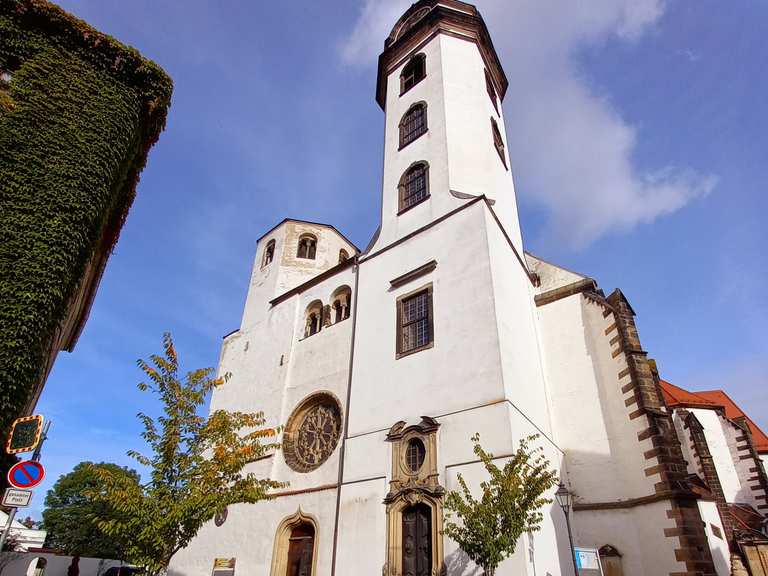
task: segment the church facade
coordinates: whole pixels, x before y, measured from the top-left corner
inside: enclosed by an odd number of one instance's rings
[[[235,559],[235,571],[249,576],[458,575],[480,573],[442,530],[444,494],[458,486],[457,473],[476,487],[486,474],[472,449],[471,436],[478,432],[484,448],[501,461],[531,434],[575,497],[572,517],[575,545],[602,551],[605,575],[730,575],[732,555],[718,504],[704,484],[691,481],[694,470],[678,437],[679,419],[666,404],[655,368],[640,343],[630,303],[619,290],[607,295],[592,280],[524,252],[508,155],[502,104],[508,82],[481,15],[472,5],[455,0],[419,0],[396,23],[380,56],[376,99],[386,114],[381,224],[369,246],[361,252],[332,226],[288,219],[260,237],[241,327],[224,339],[219,369],[233,378],[213,394],[211,410],[264,411],[272,425],[284,424],[283,449],[249,465],[249,471],[289,484],[271,500],[254,505],[234,505],[203,528],[195,540],[174,558],[169,573],[189,576],[210,572],[215,558]],[[540,532],[522,537],[515,554],[498,567],[497,575],[573,575],[573,566],[564,514],[555,502],[546,508]]]

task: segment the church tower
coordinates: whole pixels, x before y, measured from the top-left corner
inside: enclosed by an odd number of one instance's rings
[[[476,8],[463,2],[448,1],[444,2],[419,2],[410,7],[394,26],[379,60],[376,99],[386,114],[381,229],[374,248],[387,245],[459,207],[469,198],[483,195],[498,204],[497,212],[518,249],[522,248],[501,103],[507,90],[508,82],[495,51],[486,27]]]

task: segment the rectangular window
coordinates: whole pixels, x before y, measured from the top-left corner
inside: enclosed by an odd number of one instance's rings
[[[401,297],[398,301],[398,330],[397,353],[398,357],[431,347],[433,343],[433,321],[432,298],[432,288],[429,286],[414,293]]]

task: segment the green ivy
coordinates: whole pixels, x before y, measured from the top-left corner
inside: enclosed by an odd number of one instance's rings
[[[110,254],[135,194],[135,188],[149,149],[163,130],[173,84],[163,70],[128,47],[99,32],[50,3],[39,0],[1,0],[0,5],[0,73],[10,74],[10,81],[0,82],[0,438],[4,437],[11,420],[23,410],[40,379],[44,378],[50,351],[89,261],[97,254]]]

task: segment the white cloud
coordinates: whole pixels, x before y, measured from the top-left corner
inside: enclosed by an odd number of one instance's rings
[[[575,55],[585,46],[610,40],[633,43],[650,30],[664,13],[662,0],[592,0],[583,3],[570,0],[490,0],[478,2],[511,83],[504,103],[510,151],[520,198],[546,209],[560,240],[565,239],[575,247],[583,247],[605,234],[649,222],[680,209],[693,199],[711,191],[717,179],[673,166],[662,166],[652,172],[642,172],[632,162],[639,131],[625,121],[607,99],[594,93],[578,68]],[[366,0],[354,28],[339,49],[343,61],[352,66],[367,67],[373,65],[393,24],[409,5],[410,1]]]

